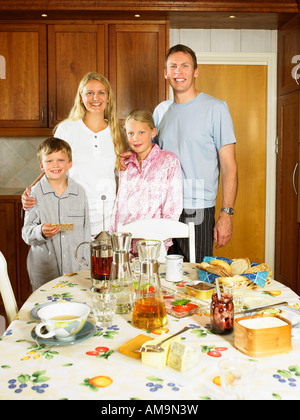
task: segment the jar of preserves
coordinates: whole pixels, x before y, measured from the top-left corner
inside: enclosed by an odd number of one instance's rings
[[[234,307],[232,295],[225,293],[221,293],[219,299],[217,293],[212,295],[210,313],[211,327],[211,331],[216,334],[222,335],[231,333],[233,331],[234,315]]]

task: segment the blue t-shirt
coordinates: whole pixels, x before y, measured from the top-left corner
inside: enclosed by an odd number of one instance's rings
[[[223,146],[236,142],[232,119],[226,102],[217,99],[204,93],[200,94],[188,103],[178,104],[172,100],[164,101],[155,108],[153,116],[157,131],[156,141],[162,149],[175,153],[180,160],[183,174],[184,190],[184,200],[183,205],[185,209],[196,209],[207,208],[215,206],[219,180],[219,171],[218,150]]]

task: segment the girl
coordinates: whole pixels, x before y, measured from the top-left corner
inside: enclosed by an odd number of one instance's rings
[[[127,167],[126,171],[120,171],[120,176],[118,193],[113,211],[111,223],[111,231],[117,231],[117,223],[127,224],[141,219],[158,218],[165,218],[172,219],[177,221],[182,211],[183,200],[182,177],[180,162],[176,155],[171,152],[161,150],[158,145],[151,143],[156,134],[156,130],[152,116],[150,112],[143,110],[135,110],[129,114],[125,121],[125,128],[129,145],[134,153],[131,156],[126,162]],[[167,249],[172,242],[168,240]]]

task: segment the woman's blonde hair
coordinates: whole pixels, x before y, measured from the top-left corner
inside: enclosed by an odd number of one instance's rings
[[[142,109],[137,109],[130,112],[130,113],[125,120],[124,124],[124,128],[126,129],[126,125],[130,119],[131,120],[132,120],[148,124],[148,125],[152,131],[155,127],[155,124],[153,118],[153,117],[150,111]]]
[[[82,79],[79,84],[75,98],[73,106],[68,116],[67,120],[72,121],[76,121],[84,118],[86,113],[86,109],[84,105],[81,100],[81,96],[86,85],[90,81],[96,80],[103,84],[107,88],[108,96],[109,100],[105,109],[104,118],[108,121],[111,130],[115,153],[117,157],[116,162],[116,169],[119,169],[120,162],[119,159],[119,155],[127,149],[126,140],[125,142],[124,134],[121,129],[116,110],[115,99],[111,86],[108,80],[102,75],[98,73],[94,72],[88,72]]]

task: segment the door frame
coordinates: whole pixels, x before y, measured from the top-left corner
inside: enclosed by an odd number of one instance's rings
[[[267,129],[266,138],[266,186],[265,209],[265,262],[275,269],[275,236],[276,214],[276,158],[277,136],[277,53],[246,53],[240,52],[236,53],[230,52],[196,52],[196,55],[198,64],[258,65],[265,65],[267,69],[267,118],[266,125]]]

